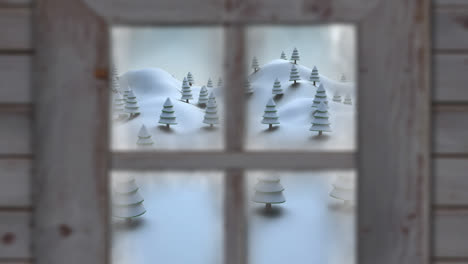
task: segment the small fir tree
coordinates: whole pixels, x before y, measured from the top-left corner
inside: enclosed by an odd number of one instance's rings
[[[209,78],[207,83],[206,87],[211,88],[213,88],[213,84],[211,78]]]
[[[283,50],[281,53],[280,59],[285,60],[287,60],[287,58]]]
[[[112,68],[112,92],[117,94],[120,88],[119,82],[119,78],[118,74],[117,69],[114,65]]]
[[[127,95],[125,108],[125,112],[129,114],[130,116],[131,117],[140,114],[138,103],[136,97],[136,96],[133,91],[134,90],[130,90]]]
[[[198,102],[199,105],[206,105],[206,104],[208,101],[208,91],[206,87],[204,86],[202,86],[200,90]]]
[[[192,74],[190,73],[192,72],[188,72],[187,76],[187,80],[190,86],[192,86],[194,83],[194,79]]]
[[[216,103],[216,97],[215,97],[213,92],[212,91],[209,95],[209,100],[214,100]]]
[[[222,88],[223,86],[223,81],[221,77],[218,79],[217,88]]]
[[[321,84],[320,84],[316,91],[315,98],[314,98],[312,107],[317,107],[323,102],[327,108],[328,102],[326,91],[323,85]]]
[[[342,99],[341,97],[342,96],[337,93],[339,92],[335,92],[334,96],[333,97],[333,101],[336,102],[340,103]]]
[[[162,113],[161,112],[159,123],[161,124],[165,124],[169,129],[170,125],[175,125],[177,124],[176,119],[174,108],[174,107],[169,97],[168,97],[165,102],[163,106]]]
[[[252,94],[254,91],[251,85],[251,84],[248,79],[245,82],[244,86],[245,92],[245,94]]]
[[[127,99],[129,94],[132,90],[133,89],[129,86],[126,86],[123,91],[123,95],[125,102]]]
[[[341,82],[346,82],[346,78],[344,74],[341,74],[340,79]]]
[[[145,125],[142,125],[138,134],[138,139],[136,144],[140,146],[144,146],[151,145],[153,144],[153,140],[150,138],[153,137],[149,133]]]
[[[252,62],[252,65],[251,66],[254,71],[255,74],[259,69],[259,64],[257,59],[254,55]]]
[[[182,93],[181,100],[185,100],[188,104],[190,99],[193,99],[192,92],[190,85],[188,83],[187,78],[184,77],[184,79],[182,85]]]
[[[355,200],[354,195],[354,178],[350,176],[341,175],[336,178],[336,179],[334,183],[332,184],[333,188],[331,192],[330,191],[330,196],[336,199],[341,200],[343,201],[345,205],[353,205]]]
[[[121,94],[117,92],[117,93],[114,94],[113,107],[113,113],[118,117],[124,113],[125,107],[125,100]]]
[[[125,219],[130,222],[134,218],[142,215],[146,213],[146,209],[144,208],[143,203],[144,199],[139,192],[139,188],[136,183],[134,178],[127,178],[119,181],[115,184],[112,199],[112,215],[117,218]]]
[[[344,99],[344,102],[343,103],[347,105],[352,105],[352,100],[350,95],[348,94],[347,94]]]
[[[204,118],[203,123],[208,124],[209,124],[211,128],[214,125],[219,123],[219,118],[217,112],[217,105],[213,92],[210,93],[210,98],[208,101]]]
[[[329,114],[326,106],[322,101],[315,112],[314,111],[312,125],[310,129],[310,131],[318,131],[320,136],[321,134],[322,136],[322,132],[331,132],[330,124],[329,119]]]
[[[291,56],[291,61],[294,61],[294,64],[297,64],[297,61],[300,60],[299,54],[297,49],[295,47]]]
[[[293,64],[291,69],[290,76],[290,81],[294,81],[294,84],[298,83],[295,81],[300,80],[300,77],[297,67],[294,65]]]
[[[309,81],[313,82],[314,87],[318,81],[319,83],[320,81],[320,79],[318,71],[315,65],[312,71],[310,76]]]
[[[264,203],[266,208],[271,210],[272,204],[276,204],[283,203],[286,201],[283,194],[284,188],[280,182],[280,177],[272,175],[258,177],[258,181],[254,188],[255,189],[255,193],[253,197],[253,202],[260,203]]]
[[[281,88],[281,84],[279,80],[277,79],[279,78],[276,78],[273,86],[272,93],[274,95],[279,95],[283,94],[283,89]]]
[[[266,105],[264,113],[262,122],[263,124],[267,124],[269,125],[269,129],[272,129],[273,125],[276,124],[280,124],[279,119],[279,117],[277,113],[276,105],[272,97],[270,99]]]

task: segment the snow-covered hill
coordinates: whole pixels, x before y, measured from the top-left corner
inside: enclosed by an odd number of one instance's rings
[[[312,70],[302,65],[297,65],[301,80],[295,85],[288,79],[292,65],[289,61],[281,60],[275,60],[262,66],[259,71],[248,76],[255,93],[247,97],[247,137],[246,144],[248,149],[308,149],[350,150],[354,148],[355,112],[355,107],[331,101],[336,91],[343,97],[347,94],[351,95],[354,104],[354,84],[335,81],[321,75],[321,82],[324,86],[328,97],[331,126],[333,131],[322,136],[316,136],[316,132],[309,131],[313,117],[311,105],[317,89],[308,79]],[[223,148],[222,135],[223,124],[210,130],[203,122],[204,109],[196,105],[200,89],[205,83],[196,82],[192,88],[193,100],[188,104],[179,100],[182,81],[175,79],[172,75],[161,69],[152,68],[126,72],[120,79],[121,88],[126,87],[129,82],[136,95],[140,108],[141,114],[132,120],[122,120],[114,122],[112,147],[116,150],[136,149],[137,134],[142,124],[146,125],[153,138],[155,144],[147,149],[164,149],[211,150]],[[263,113],[266,103],[272,96],[272,86],[277,77],[285,94],[275,99],[281,124],[272,130],[267,130],[267,126],[261,123]],[[173,101],[178,124],[168,129],[158,124],[159,118],[163,104],[168,96]],[[217,97],[220,119],[223,120],[223,94],[214,90]]]

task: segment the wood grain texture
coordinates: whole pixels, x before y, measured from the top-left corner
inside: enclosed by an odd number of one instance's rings
[[[433,13],[434,17],[433,22],[433,47],[435,50],[446,51],[464,51],[468,50],[468,5],[465,5],[460,8],[440,9],[442,8],[435,9]]]
[[[425,264],[430,262],[429,231],[429,179],[430,159],[429,155],[430,133],[430,99],[429,76],[430,72],[429,1],[381,1],[358,26],[359,54],[359,84],[358,95],[359,107],[358,130],[359,153],[358,164],[359,175],[358,180],[358,264],[387,263]],[[381,189],[375,186],[386,186]]]
[[[468,210],[462,210],[452,211],[446,210],[438,210],[435,214],[433,220],[433,250],[434,248],[433,254],[438,257],[463,258],[468,258],[468,245],[467,241],[468,235],[468,228],[466,227],[468,222]]]
[[[0,207],[4,208],[11,207],[30,207],[31,205],[30,189],[31,165],[31,160],[25,159],[0,159]]]
[[[0,103],[31,103],[31,98],[30,94],[31,86],[31,55],[0,55]]]
[[[26,259],[31,257],[30,246],[31,239],[30,238],[30,228],[31,214],[28,212],[4,212],[0,211],[0,255],[2,259]]]
[[[468,205],[468,178],[467,174],[468,170],[468,159],[442,158],[438,158],[433,161],[434,189],[434,195],[433,204],[445,206],[453,206]]]
[[[32,49],[31,38],[31,8],[4,8],[0,10],[0,36],[5,36],[0,39],[0,51],[4,50],[9,51],[26,51]]]
[[[434,132],[433,141],[433,152],[437,154],[464,154],[468,153],[468,139],[467,141],[468,129],[468,109],[464,108],[453,108],[450,107],[446,108],[438,108],[433,114],[433,124]]]
[[[434,76],[433,83],[433,102],[468,102],[468,73],[468,55],[464,54],[435,54],[433,57],[433,72]]]
[[[30,141],[31,133],[31,118],[29,113],[19,112],[10,112],[0,111],[0,123],[2,124],[2,128],[0,130],[0,155],[12,155],[31,154],[31,139]]]
[[[107,25],[93,14],[82,1],[72,0],[38,0],[35,9],[35,45],[34,82],[37,87],[34,91],[35,106],[35,174],[33,179],[34,233],[33,239],[35,263],[40,264],[97,264],[107,263],[108,246],[107,161],[108,145],[107,130],[108,92],[109,46]]]

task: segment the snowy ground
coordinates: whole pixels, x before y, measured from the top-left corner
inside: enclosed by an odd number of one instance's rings
[[[267,149],[298,150],[355,150],[355,109],[354,84],[335,81],[321,75],[321,80],[327,92],[332,132],[319,137],[313,132],[309,131],[313,117],[311,105],[317,89],[308,80],[311,69],[298,64],[301,80],[296,86],[289,81],[289,75],[292,64],[288,61],[282,60],[274,60],[269,63],[261,66],[260,71],[249,76],[251,84],[255,91],[252,95],[247,96],[247,129],[246,148],[253,150]],[[146,125],[152,135],[155,144],[150,147],[141,148],[148,150],[220,150],[224,147],[223,136],[223,94],[222,89],[213,88],[208,91],[214,91],[217,96],[221,124],[212,130],[202,123],[204,113],[204,109],[196,105],[200,88],[206,81],[202,83],[198,80],[192,88],[194,99],[190,104],[180,101],[181,81],[176,79],[168,73],[161,69],[150,68],[141,70],[131,71],[122,76],[120,86],[125,88],[127,80],[131,83],[140,106],[141,115],[131,120],[121,119],[114,122],[113,128],[112,146],[113,150],[132,150],[137,149],[137,134],[142,124]],[[281,124],[272,130],[268,130],[266,125],[261,124],[262,117],[265,105],[272,95],[271,91],[275,78],[279,78],[285,95],[275,98]],[[168,129],[158,124],[159,117],[163,104],[168,96],[173,102],[178,124]],[[331,100],[336,91],[343,97],[347,94],[351,95],[353,102],[353,106],[336,103]],[[213,79],[214,87],[218,81]]]
[[[222,264],[223,235],[222,226],[222,172],[176,172],[136,173],[114,172],[112,178],[130,174],[135,177],[141,194],[145,199],[144,204],[148,212],[130,225],[117,220],[113,220],[112,264],[152,264],[156,263],[185,264]],[[353,177],[354,172],[280,172],[281,182],[285,189],[286,204],[274,205],[272,213],[265,213],[263,206],[249,201],[248,206],[248,223],[249,263],[258,264],[310,263],[345,264],[353,264],[355,247],[354,207],[346,206],[340,201],[330,197],[329,193],[332,189],[332,184],[337,176]],[[251,197],[257,177],[266,172],[248,172],[247,194]]]

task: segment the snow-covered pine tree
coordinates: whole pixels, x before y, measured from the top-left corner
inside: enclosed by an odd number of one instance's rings
[[[123,96],[125,101],[127,100],[128,95],[132,90],[132,88],[128,85],[124,88],[123,92]]]
[[[341,74],[340,79],[341,82],[346,82],[346,78],[344,74]]]
[[[330,124],[329,119],[329,114],[327,108],[327,107],[324,102],[321,102],[318,107],[318,109],[314,112],[313,116],[314,118],[312,122],[312,127],[311,125],[310,131],[318,131],[320,136],[321,134],[322,136],[322,132],[331,132]]]
[[[192,92],[190,85],[189,85],[186,77],[185,76],[182,85],[182,93],[181,100],[185,100],[188,104],[190,99],[193,99]]]
[[[255,193],[253,197],[253,202],[260,203],[264,203],[267,209],[271,209],[272,204],[276,204],[283,203],[286,201],[283,194],[284,188],[280,182],[280,177],[272,175],[258,177],[258,181],[254,188],[255,189]]]
[[[125,109],[125,112],[129,114],[130,116],[131,117],[140,114],[138,103],[136,97],[133,90],[130,90],[127,94]]]
[[[169,129],[170,125],[175,125],[177,124],[176,119],[174,108],[174,107],[169,97],[168,97],[165,102],[163,106],[162,113],[161,112],[159,123],[161,124],[165,124]]]
[[[333,101],[336,102],[340,103],[342,99],[338,92],[335,92],[335,93],[333,97]]]
[[[279,78],[276,78],[273,86],[272,93],[274,95],[279,95],[283,94],[283,89],[281,88],[281,84],[279,80],[277,79]]]
[[[118,74],[117,69],[114,65],[112,68],[112,92],[114,93],[118,93],[120,85],[119,84],[119,78]]]
[[[213,84],[211,78],[209,78],[206,86],[208,88],[213,88]]]
[[[209,124],[211,128],[214,125],[219,123],[219,118],[217,112],[217,105],[213,92],[211,92],[209,98],[210,96],[210,98],[207,105],[204,118],[203,123],[208,124]]]
[[[315,65],[312,71],[310,76],[309,81],[313,82],[314,87],[318,81],[319,83],[320,81],[320,79],[318,71]]]
[[[254,56],[252,60],[252,64],[251,66],[254,71],[254,73],[258,71],[259,69],[259,64],[257,58]]]
[[[190,86],[192,86],[194,83],[194,79],[192,74],[190,73],[192,72],[188,72],[187,76],[187,80]]]
[[[334,183],[332,184],[333,188],[331,192],[330,191],[330,196],[336,199],[341,200],[345,203],[343,204],[353,205],[355,200],[354,195],[354,178],[350,176],[346,175],[341,175],[336,178],[336,179]]]
[[[273,125],[276,124],[280,124],[279,119],[279,117],[277,113],[276,105],[273,99],[271,97],[266,105],[264,113],[262,122],[263,124],[267,124],[269,125],[269,129],[272,129]]]
[[[299,54],[297,48],[294,48],[293,52],[291,56],[291,59],[289,60],[294,61],[294,64],[297,64],[297,61],[300,60]]]
[[[198,102],[199,105],[206,105],[208,101],[208,91],[206,87],[204,86],[202,86],[200,90]]]
[[[328,103],[328,101],[326,91],[323,85],[321,84],[320,84],[316,91],[315,98],[314,98],[312,107],[318,107],[322,101],[325,105],[325,107],[327,107]]]
[[[287,58],[283,50],[281,53],[280,59],[287,60]]]
[[[217,88],[219,88],[217,89],[222,88],[223,84],[223,81],[221,77],[218,79]]]
[[[143,124],[139,131],[138,135],[138,139],[136,144],[142,146],[148,145],[152,145],[153,144],[153,140],[150,138],[153,137],[149,133],[145,125]]]
[[[118,92],[114,94],[113,107],[113,113],[118,117],[124,113],[125,105],[125,100],[122,95]]]
[[[216,103],[216,98],[213,92],[210,92],[209,96],[209,100],[214,100]]]
[[[246,94],[251,94],[255,91],[254,90],[251,85],[251,84],[247,78],[244,85],[245,93]]]
[[[146,211],[143,205],[144,198],[139,194],[139,188],[136,183],[134,177],[125,179],[117,181],[114,187],[112,199],[112,215],[117,218],[121,218],[129,221],[133,218],[143,215]]]
[[[347,93],[344,99],[344,102],[343,103],[347,105],[352,105],[352,100],[350,95],[348,94]]]
[[[300,80],[300,76],[298,70],[295,65],[292,65],[292,66],[290,74],[290,81],[294,81],[294,84],[298,83],[295,81]]]

